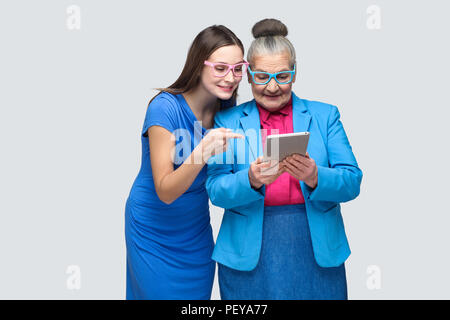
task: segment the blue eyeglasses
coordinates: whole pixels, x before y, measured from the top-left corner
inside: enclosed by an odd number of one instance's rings
[[[289,84],[293,79],[294,73],[295,75],[295,66],[294,64],[294,69],[291,71],[283,71],[275,73],[262,72],[258,71],[252,71],[250,67],[248,67],[248,70],[251,76],[254,83],[260,85],[264,85],[270,82],[273,77],[277,83],[280,84]]]

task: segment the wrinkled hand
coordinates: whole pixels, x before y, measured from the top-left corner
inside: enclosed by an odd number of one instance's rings
[[[251,163],[248,173],[250,183],[253,188],[258,189],[263,185],[269,184],[276,180],[284,171],[284,165],[276,160],[262,162],[263,156],[259,156],[255,161]]]
[[[307,152],[305,157],[298,154],[294,154],[285,158],[281,163],[283,164],[284,170],[290,174],[297,179],[305,182],[309,187],[313,189],[317,186],[318,180],[318,171],[317,166],[314,160],[310,158]]]

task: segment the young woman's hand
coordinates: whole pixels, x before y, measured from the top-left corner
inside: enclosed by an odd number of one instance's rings
[[[160,200],[168,204],[172,203],[188,189],[204,166],[206,162],[202,162],[202,158],[207,159],[218,151],[222,152],[226,150],[228,138],[244,138],[244,135],[236,134],[225,128],[220,128],[214,129],[208,132],[189,156],[180,167],[174,170],[174,165],[173,158],[174,154],[176,137],[166,129],[160,126],[151,126],[148,131],[150,155],[153,177],[156,192]]]
[[[239,138],[241,139],[245,138],[244,135],[232,132],[232,129],[222,128],[216,128],[210,130],[203,138],[199,145],[199,150],[201,150],[201,154],[203,162],[206,163],[211,156],[216,155],[222,153],[226,151],[228,147],[228,143],[229,139],[235,138]]]
[[[317,166],[314,160],[310,158],[307,152],[305,157],[298,154],[296,154],[289,156],[282,161],[285,167],[285,171],[287,172],[297,179],[303,181],[310,187],[313,189],[317,186],[318,180],[318,171]]]
[[[284,165],[276,160],[262,162],[263,156],[259,156],[255,161],[251,163],[248,173],[250,183],[253,188],[258,189],[263,185],[269,184],[276,180],[281,174],[285,172],[284,169]]]

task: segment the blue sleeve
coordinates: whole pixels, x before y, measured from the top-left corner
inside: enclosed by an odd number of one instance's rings
[[[340,114],[337,107],[333,106],[328,122],[328,139],[327,148],[329,163],[329,167],[318,166],[318,183],[316,187],[309,195],[310,200],[330,201],[339,203],[352,200],[358,196],[360,192],[360,186],[363,174],[357,163],[350,144],[340,119]],[[308,191],[312,190],[307,187]]]
[[[172,101],[163,96],[159,95],[154,98],[148,106],[142,131],[142,135],[146,137],[148,135],[147,132],[150,127],[156,125],[160,126],[166,129],[170,132],[172,132],[177,129],[176,121],[177,117],[177,108]]]

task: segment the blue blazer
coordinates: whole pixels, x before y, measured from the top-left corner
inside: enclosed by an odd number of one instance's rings
[[[310,131],[310,136],[307,151],[318,167],[318,184],[315,189],[311,189],[303,181],[299,181],[305,202],[315,259],[321,267],[335,267],[341,265],[351,254],[344,228],[340,203],[354,199],[359,195],[362,175],[341,122],[337,107],[329,104],[301,99],[293,93],[293,126],[294,132]],[[225,127],[246,135],[246,139],[231,139],[226,152],[211,157],[208,162],[206,188],[212,203],[225,209],[223,219],[217,239],[212,258],[218,262],[232,268],[243,271],[249,271],[255,268],[258,262],[261,247],[263,224],[265,186],[257,190],[253,189],[249,183],[248,172],[251,163],[263,154],[261,141],[259,112],[254,99],[238,106],[217,113],[215,119],[215,127]]]

